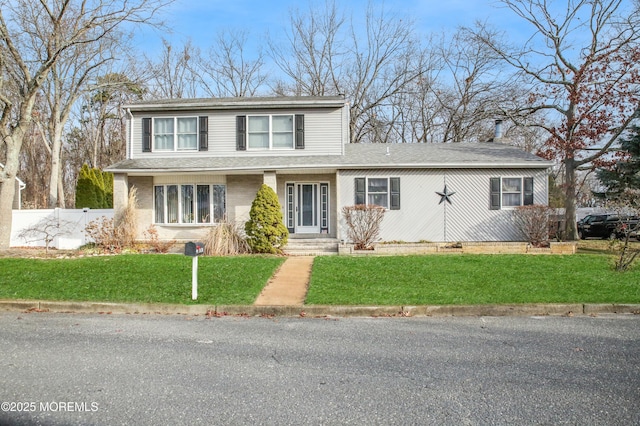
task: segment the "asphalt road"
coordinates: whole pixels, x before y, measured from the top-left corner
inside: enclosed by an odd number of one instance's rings
[[[374,425],[441,424],[555,424],[607,425],[640,424],[640,315],[607,315],[596,317],[351,318],[347,319],[227,317],[219,318],[177,315],[96,315],[0,312],[0,424],[87,425],[152,425],[241,424],[294,425],[339,424]]]

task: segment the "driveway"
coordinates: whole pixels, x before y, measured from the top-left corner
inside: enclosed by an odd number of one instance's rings
[[[0,400],[2,404],[0,424],[84,425],[131,424],[139,425],[252,424],[284,425],[346,424],[633,424],[640,424],[640,316],[628,315],[565,317],[356,318],[345,319],[213,317],[177,315],[98,315],[0,312]]]

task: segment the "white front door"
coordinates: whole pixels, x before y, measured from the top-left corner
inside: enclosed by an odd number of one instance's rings
[[[289,183],[287,186],[287,225],[289,232],[299,234],[316,234],[328,232],[328,184],[322,183]]]
[[[320,231],[318,219],[318,184],[313,183],[296,184],[296,206],[297,210],[296,217],[296,233],[319,233]]]

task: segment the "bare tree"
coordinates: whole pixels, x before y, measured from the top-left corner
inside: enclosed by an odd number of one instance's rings
[[[45,251],[48,256],[50,244],[59,236],[69,235],[73,230],[76,225],[74,222],[53,217],[42,218],[39,222],[25,228],[18,234],[18,238],[22,239],[27,243],[45,241]]]
[[[546,132],[548,139],[541,153],[548,158],[556,157],[562,161],[564,172],[566,224],[566,237],[571,240],[577,239],[576,214],[577,170],[583,167],[595,167],[610,151],[615,150],[618,139],[639,116],[640,54],[640,9],[623,0],[569,0],[564,8],[552,8],[552,4],[544,0],[500,0],[504,5],[533,30],[533,36],[520,48],[511,48],[481,28],[475,32],[494,53],[516,70],[519,76],[530,88],[529,102],[513,112],[513,118],[546,112],[548,117],[534,124]]]
[[[159,60],[155,60],[151,58],[146,57],[146,67],[148,70],[148,89],[152,98],[159,99],[194,98],[200,94],[199,87],[200,78],[197,75],[195,68],[196,59],[200,53],[196,46],[195,48],[190,40],[186,41],[182,46],[175,46],[168,41],[163,39],[163,49],[162,54]]]
[[[338,10],[334,1],[326,1],[323,9],[315,9],[311,6],[308,12],[304,13],[299,10],[292,11],[290,15],[290,28],[286,33],[288,44],[282,45],[269,38],[269,52],[275,63],[286,76],[293,81],[293,86],[279,80],[274,90],[280,94],[287,94],[316,96],[337,95],[344,92],[343,65],[346,52],[346,42],[342,31],[345,19]]]
[[[113,30],[92,44],[77,44],[64,51],[53,65],[42,89],[48,107],[44,119],[47,131],[51,165],[49,184],[49,208],[65,207],[65,196],[63,186],[62,138],[65,126],[69,119],[73,107],[85,92],[107,87],[114,84],[110,79],[98,79],[99,74],[106,71],[106,66],[115,60],[115,54],[118,49],[126,50],[126,42],[128,35],[119,31]],[[40,42],[36,38],[35,43]],[[41,61],[45,58],[37,58]]]
[[[208,57],[202,58],[197,61],[197,69],[201,71],[201,81],[207,95],[215,97],[242,97],[255,96],[265,83],[268,75],[263,72],[264,64],[264,55],[259,47],[253,59],[247,57],[246,48],[249,33],[245,31],[221,31],[217,35],[208,53]]]
[[[407,90],[408,86],[421,77],[425,71],[422,66],[422,53],[420,44],[414,35],[412,22],[387,16],[383,10],[376,12],[370,4],[365,17],[363,43],[358,29],[351,25],[351,43],[349,51],[349,61],[345,65],[345,90],[351,103],[350,112],[350,128],[351,142],[384,142],[377,139],[380,117],[388,116],[387,124],[391,127],[398,116],[386,114],[395,96]]]
[[[5,169],[0,172],[0,250],[9,248],[11,229],[11,210],[15,189],[13,182],[18,170],[20,153],[25,135],[31,126],[36,98],[53,69],[66,54],[77,46],[95,46],[105,37],[122,27],[124,23],[139,24],[152,24],[155,11],[171,0],[127,0],[117,1],[95,0],[88,2],[69,0],[54,1],[40,0],[14,0],[0,2],[0,110],[0,149],[6,159]],[[8,95],[11,89],[17,89],[12,96]]]
[[[495,54],[476,38],[462,29],[451,35],[443,35],[438,47],[441,62],[444,68],[442,73],[443,79],[434,92],[438,110],[441,114],[442,132],[442,142],[463,142],[478,141],[486,127],[498,113],[509,92],[508,83],[500,74],[501,64]]]
[[[386,14],[382,8],[377,10],[370,4],[360,22],[355,22],[352,17],[349,25],[333,1],[327,1],[322,9],[310,9],[308,13],[292,12],[290,19],[291,28],[287,35],[289,45],[283,47],[272,40],[269,45],[271,55],[278,66],[293,83],[278,81],[274,90],[279,94],[322,96],[343,94],[350,103],[350,128],[351,142],[387,142],[397,135],[396,128],[398,120],[402,117],[400,109],[396,107],[398,100],[411,84],[423,74],[423,53],[413,31],[412,23]]]

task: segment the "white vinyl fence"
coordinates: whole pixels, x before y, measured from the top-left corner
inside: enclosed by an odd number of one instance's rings
[[[12,210],[13,219],[10,247],[46,247],[45,233],[37,231],[47,229],[48,234],[55,237],[48,247],[67,250],[75,249],[87,243],[92,242],[86,235],[84,231],[88,223],[104,216],[110,220],[114,215],[113,209],[58,209],[26,210]],[[33,230],[30,235],[21,237],[24,230]]]

